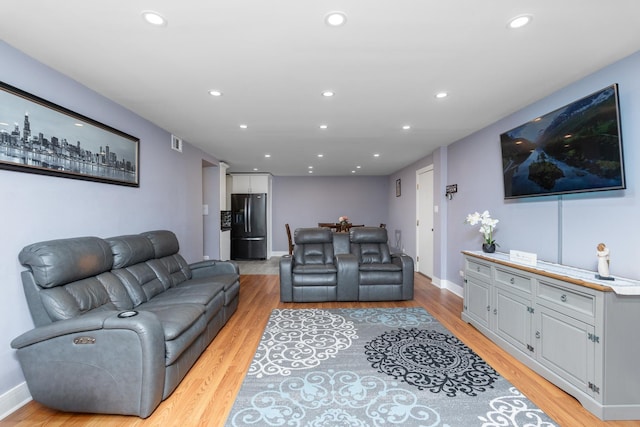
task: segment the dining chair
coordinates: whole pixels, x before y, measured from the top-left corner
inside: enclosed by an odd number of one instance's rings
[[[287,222],[285,225],[288,241],[288,247],[289,255],[292,255],[294,246],[291,233],[289,224]]]
[[[380,223],[379,227],[382,228],[386,228],[386,224],[384,223]]]

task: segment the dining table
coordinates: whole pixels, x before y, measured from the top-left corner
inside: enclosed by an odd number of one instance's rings
[[[317,227],[330,228],[336,232],[349,232],[350,229],[354,227],[364,227],[364,224],[353,224],[348,222],[344,223],[326,222],[319,222]]]

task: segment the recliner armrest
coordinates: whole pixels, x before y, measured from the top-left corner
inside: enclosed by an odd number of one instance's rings
[[[292,275],[293,270],[293,266],[295,262],[294,258],[290,255],[283,255],[280,259],[279,263],[280,285],[280,301],[285,302],[293,302],[293,279]]]
[[[202,261],[190,264],[189,267],[191,269],[193,278],[199,278],[225,274],[239,274],[239,266],[233,261],[207,260]]]
[[[165,368],[165,345],[163,329],[158,319],[153,313],[141,311],[133,317],[118,317],[119,311],[107,311],[87,314],[73,319],[64,320],[36,328],[23,334],[12,341],[33,399],[49,407],[64,411],[134,415],[147,418],[163,399]]]
[[[339,254],[335,255],[335,262],[337,270],[337,301],[358,301],[359,297],[359,267],[357,257],[352,254],[349,253],[345,254]]]
[[[413,258],[406,254],[402,253],[396,253],[390,255],[393,263],[400,266],[402,269],[402,273],[403,279],[402,288],[403,300],[409,300],[413,299],[414,293],[414,263]]]

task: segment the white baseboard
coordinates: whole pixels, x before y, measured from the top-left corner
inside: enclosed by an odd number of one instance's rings
[[[432,282],[433,284],[442,289],[445,289],[453,293],[463,299],[464,292],[463,294],[463,287],[452,282],[446,280],[442,281],[438,278],[433,277]]]
[[[3,419],[32,400],[32,398],[25,381],[17,386],[0,396],[0,420]]]

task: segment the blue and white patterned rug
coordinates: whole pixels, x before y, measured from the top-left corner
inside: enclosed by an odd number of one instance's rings
[[[357,309],[279,309],[273,310],[254,358],[225,426],[390,426],[394,425],[430,427],[503,426],[554,426],[553,421],[422,308]]]

